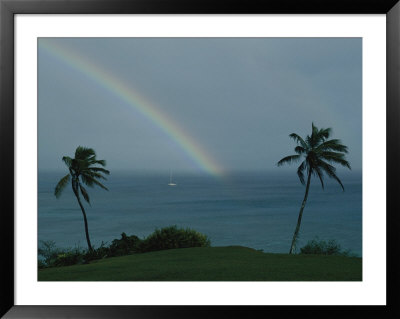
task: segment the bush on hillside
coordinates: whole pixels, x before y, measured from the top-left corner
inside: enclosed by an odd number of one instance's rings
[[[51,241],[40,241],[39,247],[38,250],[38,255],[42,257],[38,259],[38,264],[39,268],[44,268],[48,267],[54,263],[57,258],[59,254],[62,254],[66,252],[61,249],[56,247],[55,242],[50,240]]]
[[[110,245],[106,247],[103,241],[100,247],[91,251],[85,250],[78,247],[71,249],[61,249],[56,247],[54,241],[42,241],[37,254],[41,256],[38,261],[38,268],[42,268],[66,266],[80,264],[85,264],[95,260],[111,257],[121,256],[138,253],[177,248],[202,247],[206,247],[210,246],[210,241],[207,236],[191,229],[181,229],[174,226],[170,226],[162,229],[158,229],[143,240],[134,235],[128,236],[124,233],[121,234],[121,239],[114,239]]]
[[[77,264],[81,264],[85,262],[85,251],[77,246],[73,249],[65,249],[57,248],[54,241],[41,241],[38,250],[38,255],[42,257],[38,261],[38,267],[43,268],[61,266],[67,266]]]
[[[141,241],[138,247],[138,252],[147,252],[161,250],[181,248],[198,247],[210,247],[210,241],[207,236],[189,228],[185,229],[174,226],[170,226],[161,229],[157,229],[145,239]]]
[[[141,241],[136,235],[128,236],[123,232],[121,235],[121,239],[114,239],[108,249],[108,257],[122,256],[134,253],[138,251],[138,245],[139,245]]]
[[[63,266],[67,266],[81,264],[85,263],[84,254],[84,253],[78,250],[70,250],[62,253],[58,254],[57,258],[54,260],[50,266],[55,267]]]
[[[342,250],[340,244],[339,244],[334,240],[330,240],[326,242],[326,241],[315,238],[307,243],[304,247],[300,248],[300,254],[305,254],[328,255],[340,255],[347,256],[351,255],[349,250],[345,251]]]
[[[109,257],[109,247],[105,246],[105,244],[106,243],[102,242],[99,248],[95,249],[93,245],[93,250],[87,250],[83,252],[83,263],[88,263],[92,261]]]

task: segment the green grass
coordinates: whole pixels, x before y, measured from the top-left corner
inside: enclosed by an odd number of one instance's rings
[[[237,246],[231,247],[220,247],[192,248],[168,250],[110,258],[96,261],[90,264],[51,268],[38,270],[38,281],[362,281],[362,259],[355,257],[307,255],[296,255],[264,253],[253,249]]]

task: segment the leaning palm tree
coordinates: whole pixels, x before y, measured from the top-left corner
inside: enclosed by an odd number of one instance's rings
[[[69,173],[60,180],[56,186],[54,193],[57,198],[61,197],[62,192],[68,184],[71,179],[72,181],[72,188],[73,192],[76,197],[83,214],[86,238],[89,250],[92,251],[93,249],[91,245],[88,228],[86,213],[81,201],[80,194],[82,194],[83,198],[90,204],[90,199],[86,190],[83,186],[83,184],[93,188],[96,185],[106,190],[108,190],[103,184],[98,181],[99,178],[106,179],[102,174],[109,174],[109,171],[96,165],[105,166],[106,164],[105,160],[97,160],[95,151],[93,149],[80,146],[78,146],[75,152],[75,157],[73,158],[65,156],[61,159],[69,169]]]
[[[289,253],[290,255],[294,250],[298,236],[303,212],[307,199],[312,175],[318,177],[324,190],[324,173],[338,182],[344,191],[344,186],[336,174],[336,168],[330,164],[337,164],[351,169],[349,162],[345,159],[345,155],[348,151],[346,146],[341,144],[341,141],[337,139],[328,140],[331,133],[331,128],[323,129],[318,129],[312,122],[312,133],[304,139],[294,133],[290,134],[289,137],[295,140],[298,144],[294,150],[296,154],[285,157],[276,164],[280,166],[286,163],[290,164],[298,161],[304,158],[297,170],[298,177],[303,185],[305,184],[304,173],[307,172],[307,180],[305,194],[300,210]]]

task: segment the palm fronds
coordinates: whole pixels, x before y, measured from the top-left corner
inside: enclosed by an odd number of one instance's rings
[[[291,163],[294,161],[298,161],[300,159],[300,155],[291,155],[289,156],[288,156],[280,160],[277,164],[279,166],[280,166],[286,163],[290,164]]]
[[[91,148],[80,146],[78,146],[75,151],[75,157],[73,158],[66,156],[62,157],[62,160],[68,168],[70,173],[62,178],[57,185],[54,192],[56,197],[58,198],[72,177],[74,192],[79,190],[86,201],[90,204],[89,196],[86,190],[82,185],[82,183],[91,187],[98,186],[106,190],[109,189],[97,180],[100,179],[106,180],[105,175],[109,175],[111,172],[103,168],[106,164],[106,160],[97,160],[95,151]]]
[[[70,180],[70,174],[68,174],[62,178],[61,179],[58,183],[55,188],[54,194],[58,199],[61,196],[62,192],[65,188],[69,182]]]
[[[88,194],[85,188],[80,184],[79,185],[82,195],[86,201],[90,204],[90,199]]]
[[[320,179],[322,188],[324,188],[324,173],[329,177],[337,181],[344,190],[344,188],[342,183],[336,174],[336,170],[331,164],[338,164],[344,167],[351,169],[350,163],[346,160],[345,155],[348,151],[347,146],[343,145],[339,139],[327,139],[331,136],[332,128],[322,128],[320,129],[312,123],[312,133],[304,138],[295,133],[291,133],[289,137],[295,140],[297,144],[294,150],[297,155],[293,155],[287,156],[278,161],[277,165],[290,164],[299,160],[304,156],[305,159],[298,168],[297,173],[301,183],[305,185],[304,172],[305,168]]]

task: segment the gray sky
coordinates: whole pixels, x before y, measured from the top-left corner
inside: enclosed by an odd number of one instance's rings
[[[312,121],[319,127],[333,127],[332,138],[338,138],[349,147],[348,159],[354,170],[361,170],[362,148],[362,40],[358,38],[117,38],[85,38],[63,39],[39,39],[39,118],[39,170],[60,170],[65,169],[60,157],[73,154],[78,144],[96,149],[99,159],[106,159],[109,170],[180,170],[201,171],[202,167],[196,163],[181,144],[163,130],[154,119],[145,116],[112,90],[94,80],[92,70],[98,67],[127,87],[137,92],[155,108],[168,116],[195,144],[193,148],[200,147],[211,161],[227,170],[277,170],[276,163],[283,157],[294,153],[295,142],[287,136],[294,131],[302,136],[310,134]],[[73,66],[74,60],[66,61],[71,55],[90,62],[90,69]]]

